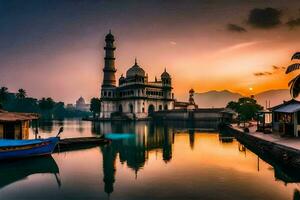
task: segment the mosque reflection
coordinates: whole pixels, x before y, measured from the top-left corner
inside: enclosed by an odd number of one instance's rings
[[[148,122],[128,123],[121,122],[107,123],[92,123],[92,133],[97,135],[104,133],[135,133],[137,137],[112,141],[111,145],[103,146],[100,147],[103,157],[103,173],[104,191],[108,194],[113,193],[115,181],[117,156],[119,158],[121,163],[126,163],[128,167],[134,171],[137,176],[139,170],[143,168],[151,151],[158,151],[162,152],[162,158],[165,163],[171,162],[172,158],[172,147],[174,143],[176,134],[179,133],[183,133],[188,135],[190,149],[193,150],[195,145],[195,134],[200,132],[196,128],[187,127],[182,128],[168,124],[163,124],[159,125]],[[261,159],[265,161],[273,166],[275,180],[284,182],[284,184],[295,183],[300,182],[300,177],[298,174],[282,168],[271,160],[266,158],[257,156],[257,171],[260,171],[260,165]],[[235,140],[233,135],[227,132],[220,131],[218,135],[219,141],[221,145],[231,145]],[[237,150],[246,156],[248,149],[242,144],[238,143]],[[299,191],[295,191],[294,199],[299,199]]]
[[[247,164],[255,167],[254,169],[265,174],[266,168],[265,162],[271,165],[267,170],[271,170],[274,180],[282,183],[286,185],[300,182],[300,174],[284,168],[265,155],[261,155],[253,149],[248,149],[248,147],[238,142],[230,132],[217,131],[208,132],[210,131],[186,124],[173,124],[169,123],[163,124],[156,124],[149,122],[126,123],[122,122],[110,122],[84,123],[76,121],[56,121],[52,122],[44,122],[39,124],[40,130],[45,132],[58,129],[58,127],[63,126],[69,128],[69,132],[74,134],[78,132],[83,132],[84,134],[99,135],[109,133],[134,133],[135,137],[117,140],[113,140],[111,144],[99,147],[102,154],[102,166],[99,170],[103,171],[103,179],[100,180],[107,194],[113,193],[116,182],[116,177],[118,162],[124,164],[136,174],[136,178],[144,179],[139,171],[149,164],[148,159],[151,161],[151,157],[158,152],[159,158],[168,165],[176,163],[175,159],[177,154],[175,148],[179,148],[180,144],[184,143],[186,148],[193,152],[202,151],[201,147],[205,146],[212,151],[225,151],[232,152],[231,150],[238,152],[238,154],[227,154],[223,152],[222,155],[235,156],[238,162],[240,156],[248,160],[244,166]],[[19,181],[23,180],[30,175],[39,174],[53,174],[60,189],[61,183],[59,177],[59,167],[51,156],[7,163],[3,162],[0,166],[0,189]],[[294,199],[300,199],[300,192],[295,188],[294,195]],[[65,163],[68,162],[65,157],[58,155],[56,159],[63,159]],[[61,173],[62,181],[66,174]],[[227,163],[227,167],[231,167],[231,163]],[[197,159],[196,157],[190,159]]]
[[[113,192],[113,185],[115,181],[116,161],[117,155],[119,155],[120,161],[122,163],[126,163],[128,167],[134,171],[137,176],[139,170],[143,168],[148,158],[149,152],[158,150],[162,152],[162,156],[165,163],[169,162],[172,158],[172,145],[174,141],[174,136],[175,132],[167,126],[156,126],[153,124],[144,122],[136,124],[134,123],[116,123],[94,123],[92,127],[92,131],[94,134],[107,133],[134,133],[136,134],[134,138],[131,138],[119,140],[113,140],[111,145],[103,146],[100,147],[103,155],[103,166],[105,189],[104,187],[105,192],[109,194]]]

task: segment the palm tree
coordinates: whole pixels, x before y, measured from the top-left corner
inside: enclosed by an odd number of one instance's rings
[[[300,94],[300,74],[290,81],[288,85],[290,86],[290,93],[293,99],[297,98]],[[300,69],[300,63],[298,62],[299,63],[294,63],[287,67],[286,74],[288,74],[296,70]],[[294,59],[300,60],[300,52],[296,52],[292,57],[291,60],[296,60]]]
[[[16,95],[17,98],[20,99],[24,99],[27,95],[25,90],[21,88],[22,89],[19,89],[17,94]]]

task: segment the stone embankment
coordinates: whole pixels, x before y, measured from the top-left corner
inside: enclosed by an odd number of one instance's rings
[[[273,137],[267,137],[259,136],[260,133],[247,133],[240,129],[232,126],[228,126],[224,128],[232,133],[233,133],[237,140],[246,147],[261,157],[270,160],[278,165],[287,169],[296,170],[300,170],[300,149],[297,148],[297,145],[293,145],[293,142],[288,143],[281,140],[276,140],[268,139]],[[295,142],[294,143],[299,143],[298,139],[294,138]],[[292,138],[288,140],[293,140]]]

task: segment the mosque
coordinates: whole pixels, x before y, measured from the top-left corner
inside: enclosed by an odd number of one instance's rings
[[[114,51],[116,50],[114,43],[114,37],[110,31],[105,38],[105,48],[104,46],[105,53],[103,73],[103,81],[101,89],[101,103],[100,118],[103,119],[122,118],[135,119],[146,119],[155,112],[158,111],[174,109],[174,95],[172,92],[172,80],[170,75],[165,68],[160,77],[159,81],[156,77],[154,81],[148,81],[148,75],[141,66],[139,66],[136,59],[133,66],[128,69],[125,78],[123,75],[119,78],[117,87],[115,74],[116,72]]]

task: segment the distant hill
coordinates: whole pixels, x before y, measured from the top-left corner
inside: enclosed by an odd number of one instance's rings
[[[255,97],[255,98],[259,104],[265,107],[266,105],[266,101],[270,101],[270,106],[272,107],[277,105],[283,103],[284,100],[290,100],[291,98],[290,94],[288,89],[278,89],[276,90],[270,90],[256,94]]]
[[[214,108],[222,107],[226,107],[227,103],[231,101],[237,101],[240,97],[241,99],[242,95],[238,93],[234,93],[227,90],[219,91],[212,90],[214,91],[210,91],[202,93],[195,93],[195,101],[198,105],[200,108],[207,107],[216,107]]]
[[[198,105],[201,108],[206,107],[210,108],[211,107],[225,107],[229,101],[236,101],[240,98],[244,96],[243,95],[226,90],[221,91],[217,91],[213,90],[214,91],[210,91],[202,93],[195,93],[195,101]],[[276,90],[270,90],[259,93],[255,95],[255,99],[257,100],[259,104],[265,107],[266,105],[266,101],[270,101],[270,105],[271,107],[277,105],[281,103],[285,100],[290,100],[290,96],[289,91],[288,89],[280,89]]]

